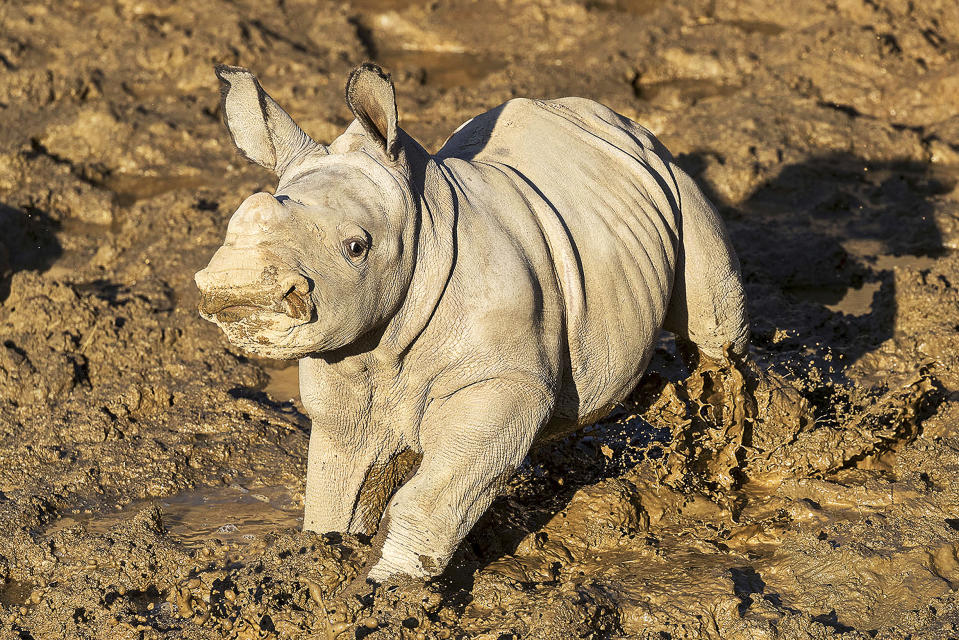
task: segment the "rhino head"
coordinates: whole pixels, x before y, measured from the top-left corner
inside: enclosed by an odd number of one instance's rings
[[[400,307],[412,277],[417,204],[411,193],[411,155],[421,148],[398,128],[394,89],[388,74],[370,63],[355,69],[346,85],[346,102],[357,119],[329,148],[312,140],[262,88],[249,70],[219,65],[215,72],[222,82],[222,113],[235,145],[248,159],[273,171],[280,178],[275,194],[262,192],[249,196],[232,215],[224,241],[207,266],[194,276],[201,295],[200,314],[220,327],[232,343],[249,352],[269,358],[292,359],[342,348],[386,325]]]

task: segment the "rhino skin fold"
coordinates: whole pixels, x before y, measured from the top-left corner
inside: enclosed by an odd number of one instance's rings
[[[311,140],[245,68],[217,66],[223,86],[222,111],[233,141],[245,156],[278,174],[276,194],[256,193],[245,200],[230,219],[224,243],[195,278],[201,293],[200,314],[218,325],[234,345],[265,358],[299,359],[301,400],[312,421],[306,488],[304,529],[382,535],[382,553],[369,572],[370,580],[437,575],[537,440],[562,435],[601,418],[633,389],[645,371],[661,329],[667,329],[711,358],[745,354],[750,335],[739,265],[720,217],[699,188],[648,130],[596,102],[581,98],[550,100],[514,99],[463,124],[434,156],[399,128],[393,83],[379,67],[366,63],[351,72],[345,98],[356,120],[328,147]]]

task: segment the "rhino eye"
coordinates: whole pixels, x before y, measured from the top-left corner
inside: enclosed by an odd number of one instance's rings
[[[353,237],[343,241],[343,248],[346,255],[353,263],[358,262],[365,257],[369,249],[369,244],[367,239],[359,237]]]

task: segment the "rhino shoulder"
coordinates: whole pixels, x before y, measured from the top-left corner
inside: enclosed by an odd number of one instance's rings
[[[579,97],[565,97],[551,100],[520,98],[513,99],[464,123],[451,135],[437,154],[441,158],[460,158],[466,160],[499,160],[523,153],[517,151],[531,145],[538,147],[558,142],[564,146],[572,139],[585,144],[595,144],[597,138],[624,148],[634,148],[640,155],[653,154],[665,159],[670,157],[669,152],[649,130],[628,118],[595,101]]]
[[[510,143],[514,137],[528,134],[530,125],[543,124],[556,109],[555,105],[561,102],[526,98],[514,98],[461,124],[446,141],[436,155],[440,158],[458,158],[466,160],[478,160],[496,153],[508,152]],[[564,111],[570,107],[559,107]],[[590,101],[579,98],[574,100]]]

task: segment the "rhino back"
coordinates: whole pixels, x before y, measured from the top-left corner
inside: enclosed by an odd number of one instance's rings
[[[436,157],[451,167],[470,165],[481,170],[502,172],[521,194],[526,206],[498,212],[500,216],[533,216],[548,244],[564,309],[569,368],[557,411],[557,422],[585,424],[600,417],[632,390],[644,371],[665,317],[672,285],[678,247],[678,191],[669,168],[669,154],[647,130],[593,101],[577,98],[550,101],[515,99],[464,124],[446,143]]]

